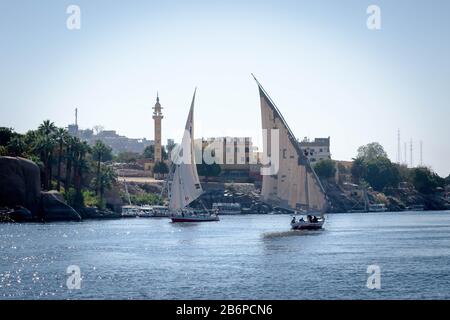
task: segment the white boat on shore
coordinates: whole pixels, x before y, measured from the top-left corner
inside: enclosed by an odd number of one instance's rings
[[[157,218],[165,218],[169,217],[169,208],[166,206],[152,206],[152,212],[151,216]]]
[[[202,209],[184,208],[179,211],[175,214],[171,216],[172,222],[202,222],[219,221],[219,216],[216,214],[211,212],[210,210]]]
[[[143,213],[143,211],[141,207],[132,205],[125,205],[127,206],[122,206],[122,214],[121,212],[122,217],[127,218],[138,217],[142,215]]]

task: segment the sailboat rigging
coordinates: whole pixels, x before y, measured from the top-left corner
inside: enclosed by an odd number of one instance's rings
[[[306,156],[301,149],[298,142],[283,116],[272,100],[254,75],[252,75],[256,82],[259,88],[262,124],[262,129],[267,130],[268,133],[274,129],[279,131],[279,141],[273,145],[269,138],[267,142],[265,153],[269,155],[273,149],[278,148],[279,160],[278,172],[270,175],[263,175],[263,180],[261,194],[262,200],[272,204],[307,216],[305,221],[303,218],[296,222],[295,215],[290,225],[294,229],[321,229],[325,220],[323,213],[326,210],[327,202],[325,191],[318,177]]]
[[[218,215],[213,211],[205,208],[201,209],[196,209],[188,207],[191,203],[197,199],[204,193],[199,179],[195,160],[194,137],[194,106],[196,93],[195,89],[187,120],[181,145],[177,146],[175,152],[172,153],[173,157],[169,172],[168,185],[169,209],[172,222],[194,222],[219,221]]]

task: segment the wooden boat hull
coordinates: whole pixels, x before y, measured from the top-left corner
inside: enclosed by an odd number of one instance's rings
[[[318,230],[323,228],[324,220],[321,220],[317,222],[309,222],[303,221],[292,223],[291,224],[291,228],[294,230]]]
[[[206,222],[219,221],[219,217],[217,216],[189,216],[185,217],[179,216],[175,216],[171,217],[172,222],[176,223],[185,222]]]

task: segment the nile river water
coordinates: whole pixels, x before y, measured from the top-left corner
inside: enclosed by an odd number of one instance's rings
[[[220,222],[192,224],[172,224],[166,219],[129,219],[75,223],[23,224],[0,224],[0,299],[403,299],[450,299],[450,212],[417,212],[358,214],[328,214],[324,231],[289,231],[290,216],[274,215],[223,216]],[[379,265],[381,272],[381,289],[369,290],[366,285],[368,265]],[[82,280],[80,289],[68,289],[66,269],[70,265],[80,266]]]

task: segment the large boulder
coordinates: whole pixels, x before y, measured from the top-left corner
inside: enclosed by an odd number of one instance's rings
[[[41,219],[45,221],[81,221],[81,216],[72,207],[65,203],[64,199],[61,194],[56,191],[51,191],[47,192],[41,192],[42,206]]]
[[[13,208],[19,206],[25,207],[27,209],[35,216],[37,215],[40,208],[40,169],[35,163],[27,159],[11,157],[0,157],[0,207],[6,207]]]

